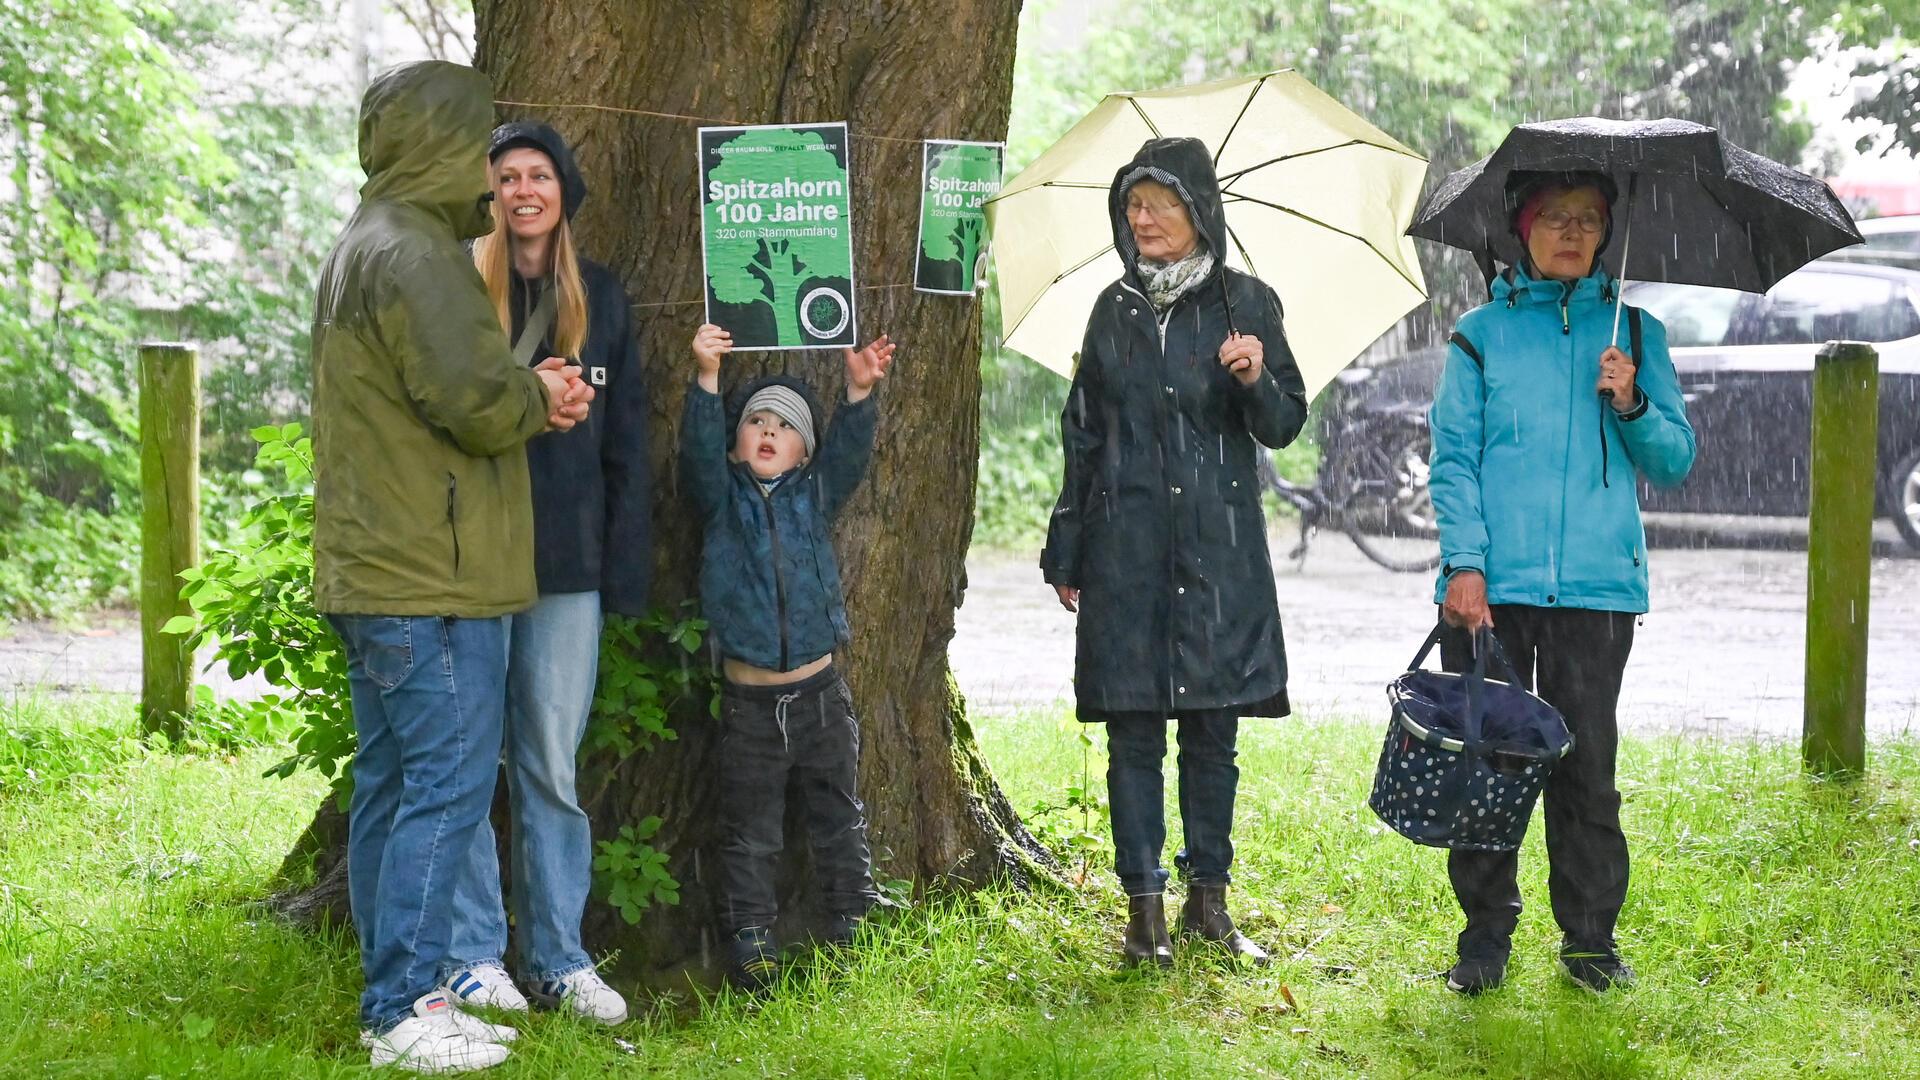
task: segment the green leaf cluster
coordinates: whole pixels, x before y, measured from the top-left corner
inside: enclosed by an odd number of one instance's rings
[[[655,904],[678,905],[680,885],[667,869],[668,855],[654,848],[648,841],[657,834],[663,823],[659,816],[649,816],[635,825],[623,825],[616,839],[599,841],[592,866],[596,876],[596,888],[630,926],[638,924],[646,910]]]
[[[0,195],[0,564],[0,614],[46,616],[130,600],[136,533],[126,522],[139,503],[134,344],[154,338],[193,340],[202,350],[205,461],[211,474],[244,469],[252,453],[249,427],[306,413],[308,320],[318,260],[349,204],[353,122],[343,83],[321,59],[339,52],[330,23],[322,0],[261,0],[236,19],[230,5],[204,0],[0,0]],[[72,521],[82,522],[83,544],[74,545]]]
[[[309,766],[330,779],[342,804],[350,791],[351,771],[342,766],[351,760],[355,744],[345,651],[313,603],[313,448],[299,423],[264,425],[251,433],[259,445],[257,465],[276,478],[276,487],[256,500],[244,513],[233,540],[207,555],[200,566],[184,572],[181,595],[194,612],[169,620],[164,632],[186,635],[192,648],[214,644],[213,661],[236,680],[258,674],[276,689],[258,698],[221,703],[200,702],[193,725],[260,739],[290,738],[293,752],[269,771],[283,778]]]
[[[696,601],[684,601],[677,611],[660,608],[639,619],[610,614],[604,620],[598,676],[590,724],[583,745],[585,753],[605,755],[616,761],[654,749],[660,742],[677,740],[671,717],[688,702],[718,718],[718,680],[700,653],[708,623],[698,616]]]

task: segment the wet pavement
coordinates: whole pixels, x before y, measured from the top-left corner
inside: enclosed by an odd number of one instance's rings
[[[1801,728],[1805,631],[1806,557],[1804,529],[1742,519],[1704,533],[1700,522],[1670,518],[1649,531],[1677,546],[1654,546],[1650,563],[1653,609],[1638,628],[1618,710],[1623,730],[1740,737],[1758,734],[1798,738]],[[1290,668],[1289,692],[1297,712],[1308,717],[1347,716],[1370,722],[1385,721],[1384,686],[1411,659],[1434,622],[1432,575],[1391,573],[1366,560],[1345,536],[1319,534],[1298,570],[1282,557],[1294,538],[1289,530],[1275,528],[1276,582]],[[969,591],[959,615],[952,657],[958,680],[974,710],[1005,713],[1071,701],[1074,621],[1041,580],[1033,557],[1000,554],[969,559]],[[1869,630],[1868,725],[1874,733],[1920,732],[1920,561],[1899,548],[1883,521],[1876,550],[1891,554],[1874,560]],[[1710,540],[1744,547],[1695,547]]]
[[[1619,710],[1624,729],[1645,732],[1670,731],[1736,737],[1758,734],[1797,738],[1800,730],[1805,614],[1804,524],[1740,520],[1731,523],[1660,519],[1651,561],[1653,609],[1638,629]],[[1298,712],[1310,717],[1347,716],[1368,722],[1384,719],[1384,685],[1410,660],[1433,620],[1430,575],[1391,573],[1368,562],[1344,536],[1320,534],[1299,569],[1282,557],[1294,537],[1284,525],[1273,532],[1279,599],[1291,670],[1289,690]],[[969,586],[951,652],[957,678],[973,709],[994,714],[1062,706],[1071,700],[1074,618],[1059,607],[1028,554],[978,553],[968,563]],[[139,627],[128,615],[105,616],[83,629],[19,623],[0,633],[0,695],[139,691]],[[1882,521],[1873,569],[1868,700],[1868,726],[1877,733],[1920,731],[1920,561],[1900,548]],[[257,679],[237,686],[217,672],[201,676],[221,697],[263,690]],[[1704,542],[1745,546],[1705,548]]]

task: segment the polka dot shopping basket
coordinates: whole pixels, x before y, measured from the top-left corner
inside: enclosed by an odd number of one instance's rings
[[[1453,849],[1485,851],[1517,849],[1523,838],[1536,800],[1551,769],[1572,749],[1572,737],[1558,710],[1521,687],[1495,636],[1484,630],[1476,634],[1473,670],[1463,673],[1426,671],[1421,666],[1447,629],[1443,622],[1431,633],[1407,671],[1389,683],[1388,696],[1392,712],[1368,805],[1393,829],[1416,843]],[[1490,655],[1504,679],[1487,678]]]

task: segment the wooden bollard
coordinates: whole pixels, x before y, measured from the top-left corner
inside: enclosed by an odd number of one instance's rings
[[[139,348],[139,420],[141,443],[142,539],[140,611],[143,657],[141,731],[177,741],[193,697],[193,655],[184,636],[160,632],[173,616],[191,614],[190,606],[179,598],[181,571],[197,565],[200,524],[199,490],[200,399],[197,350],[186,344],[146,343]]]
[[[1805,687],[1802,748],[1804,770],[1821,776],[1851,776],[1865,771],[1865,714],[1872,537],[1877,469],[1878,356],[1871,344],[1829,341],[1817,354],[1812,383],[1812,402]]]

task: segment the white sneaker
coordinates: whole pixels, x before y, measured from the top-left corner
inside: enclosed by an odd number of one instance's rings
[[[534,997],[549,1007],[564,1007],[581,1017],[609,1025],[619,1024],[627,1020],[628,1010],[626,1000],[605,982],[593,968],[585,968],[557,979],[546,980],[537,985]]]
[[[457,1018],[461,1015],[441,990],[418,998],[413,1007],[414,1014],[383,1034],[362,1033],[362,1043],[369,1048],[372,1067],[395,1065],[408,1071],[431,1074],[457,1073],[487,1068],[504,1063],[509,1051],[497,1042],[478,1039],[469,1034]]]
[[[505,969],[497,964],[483,964],[460,969],[441,985],[460,1005],[468,1007],[488,1007],[513,1011],[528,1011],[528,1000],[515,985]]]

